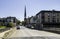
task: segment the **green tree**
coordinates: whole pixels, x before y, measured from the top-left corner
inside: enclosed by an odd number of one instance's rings
[[[18,19],[17,24],[17,25],[21,25],[19,24],[21,23]]]
[[[2,22],[0,22],[0,26],[3,26],[5,24]]]
[[[10,22],[8,23],[8,27],[14,27],[15,26],[14,23]]]
[[[22,21],[22,25],[26,24],[24,23],[26,22]]]

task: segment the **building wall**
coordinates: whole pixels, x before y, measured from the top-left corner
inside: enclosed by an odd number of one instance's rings
[[[60,21],[60,12],[59,14],[59,23]]]
[[[45,22],[48,22],[48,13],[44,13]]]
[[[34,23],[33,17],[30,19],[30,23]]]
[[[55,20],[56,23],[60,22],[60,13],[52,13],[48,12],[47,14],[45,11],[44,15],[45,19],[45,22],[54,22],[51,20]],[[58,17],[58,15],[59,15],[59,16]],[[58,22],[58,20],[59,20],[59,21]]]
[[[57,10],[56,12],[54,11],[55,12],[51,11],[44,11],[40,12],[34,16],[30,18],[30,23],[36,23],[35,29],[36,27],[38,28],[41,27],[39,28],[43,28],[45,22],[46,23],[59,23],[60,21],[60,14]],[[52,21],[55,20],[55,22]],[[29,19],[28,18],[28,20],[29,20]],[[34,19],[35,19],[35,20],[34,21]],[[48,25],[47,24],[47,26],[48,26]]]
[[[41,23],[42,22],[41,13],[38,15],[37,14],[37,19],[36,23],[38,20],[38,23]]]

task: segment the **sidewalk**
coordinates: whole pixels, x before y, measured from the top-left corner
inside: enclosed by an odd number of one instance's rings
[[[60,28],[45,28],[42,30],[44,30],[56,33],[60,34]]]
[[[14,32],[15,31],[15,27],[14,29],[10,28],[12,29],[5,31],[1,33],[0,34],[0,39],[1,39],[8,36]]]
[[[9,30],[7,31],[3,31],[5,32],[0,33],[0,39],[3,38],[3,37],[6,32],[11,31]]]

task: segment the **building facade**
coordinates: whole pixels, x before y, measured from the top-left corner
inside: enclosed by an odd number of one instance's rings
[[[60,27],[60,11],[52,10],[42,10],[39,12],[34,16],[27,18],[27,22],[26,20],[27,24],[33,25],[34,27],[34,28],[38,29],[42,29],[46,27]]]
[[[0,18],[0,25],[4,25],[6,26],[11,22],[15,24],[13,25],[17,25],[17,21],[18,21],[16,17],[8,17],[4,18]]]
[[[38,26],[45,27],[47,26],[48,27],[59,27],[60,23],[60,11],[50,10],[44,10],[40,11],[37,15],[36,13],[37,19],[38,19],[36,23],[39,22],[37,23],[41,25]],[[57,26],[57,25],[58,25],[59,26]]]

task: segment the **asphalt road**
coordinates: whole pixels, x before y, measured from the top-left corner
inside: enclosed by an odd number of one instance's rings
[[[10,37],[12,39],[60,39],[60,34],[51,33],[51,32],[42,31],[31,29],[29,29],[23,26],[20,26],[20,29],[15,31]]]

